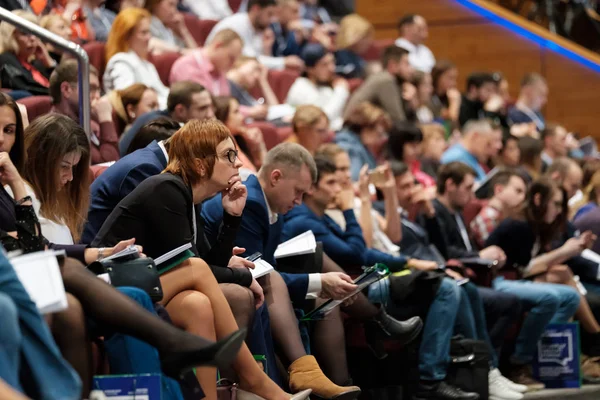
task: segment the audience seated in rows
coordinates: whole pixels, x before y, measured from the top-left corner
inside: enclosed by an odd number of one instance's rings
[[[35,399],[39,384],[55,390],[31,363],[49,350],[57,356],[43,367],[65,369],[64,388],[88,397],[92,382],[90,339],[102,336],[112,374],[162,373],[161,390],[167,400],[183,399],[187,383],[208,399],[217,398],[216,364],[223,378],[237,383],[241,397],[256,395],[271,399],[304,399],[311,393],[321,398],[354,399],[361,394],[362,375],[350,376],[345,334],[357,323],[373,356],[383,359],[391,349],[384,341],[405,345],[423,333],[414,369],[419,375],[416,396],[446,400],[476,400],[477,394],[455,388],[446,378],[451,337],[454,333],[485,342],[490,351],[489,394],[495,400],[521,400],[525,391],[544,387],[531,375],[532,350],[549,322],[565,322],[573,316],[581,322],[581,368],[586,381],[599,379],[600,291],[598,264],[591,261],[596,217],[595,176],[600,164],[584,159],[575,136],[558,124],[546,123],[541,110],[549,93],[543,76],[526,74],[517,103],[510,98],[507,80],[496,70],[468,74],[464,96],[457,89],[458,71],[452,61],[437,61],[424,43],[428,35],[426,20],[417,14],[400,19],[398,44],[383,49],[383,71],[365,60],[384,48],[383,42],[373,43],[373,25],[357,14],[347,13],[337,25],[320,2],[291,0],[258,0],[202,3],[171,0],[69,1],[57,3],[40,0],[6,4],[44,26],[66,39],[85,45],[104,80],[91,68],[92,130],[86,134],[79,124],[78,66],[58,49],[3,23],[0,30],[7,33],[1,54],[19,79],[1,79],[13,98],[31,97],[18,107],[6,94],[0,94],[0,158],[6,189],[0,190],[2,243],[8,250],[65,249],[69,258],[60,264],[69,307],[48,319],[52,337],[41,335],[42,347],[22,358],[33,374],[2,372],[0,379]],[[132,244],[153,258],[187,242],[194,256],[170,269],[160,269],[164,299],[154,305],[145,291],[124,286],[114,291],[83,268]],[[300,315],[329,299],[343,299],[357,289],[347,271],[380,261],[397,273],[346,300],[322,321],[303,323]],[[301,271],[273,255],[278,244],[311,228],[320,243]],[[507,329],[523,318],[514,350],[502,374],[497,368]],[[243,257],[258,252],[277,269],[255,280],[250,270],[255,264]],[[32,339],[21,322],[6,318],[14,338]],[[197,19],[189,11],[217,14],[214,21]],[[476,263],[493,265],[499,276],[484,274]],[[4,303],[20,307],[15,291]],[[251,332],[238,353],[244,333],[244,327]],[[90,189],[89,163],[96,178]],[[250,354],[265,355],[258,365]],[[441,315],[452,323],[439,325]],[[415,291],[426,280],[428,289]],[[475,280],[493,287],[477,287]]]
[[[165,252],[167,248],[175,248],[191,240],[193,253],[199,255],[194,243],[195,209],[194,204],[198,204],[227,188],[227,194],[222,196],[222,217],[225,229],[233,229],[233,234],[239,225],[246,197],[246,187],[242,185],[238,170],[241,165],[231,136],[223,124],[211,120],[204,122],[190,122],[167,141],[169,160],[165,173],[147,179],[120,202],[116,210],[108,216],[94,242],[105,244],[119,241],[120,236],[134,234],[140,243],[154,250],[149,255],[154,257]],[[315,374],[321,371],[311,357],[305,354],[296,359],[290,359],[290,385],[295,392],[310,388],[328,398],[357,388],[344,388],[334,385],[323,376],[317,378]],[[171,306],[173,296],[185,296],[185,290],[199,290],[204,284],[199,283],[199,279],[205,280],[200,269],[193,261],[204,262],[193,258],[191,264],[171,270],[163,270],[161,279],[165,293],[167,308],[173,319],[177,320],[178,311]],[[223,250],[232,248],[233,235],[229,234],[220,241],[211,252],[218,253],[221,260],[215,262],[224,268],[231,253]],[[207,162],[197,169],[194,162],[188,167],[182,157],[188,154],[190,146],[195,154],[216,154],[212,165]],[[188,210],[179,214],[180,221],[175,220],[177,214],[165,215],[158,211],[166,207],[175,210]],[[264,299],[263,294],[258,292],[257,308],[261,306]],[[308,372],[314,376],[310,380],[305,377]],[[273,286],[276,275],[270,275]],[[201,230],[196,233],[202,237],[205,233]],[[209,133],[219,135],[216,140]],[[296,340],[301,343],[299,332]],[[186,188],[192,185],[192,193]],[[180,228],[168,230],[168,226]],[[280,306],[287,306],[284,300]],[[291,308],[289,315],[294,318]],[[246,371],[238,371],[242,376]],[[258,284],[253,280],[252,286]]]
[[[236,241],[249,254],[259,251],[264,259],[276,267],[274,254],[283,226],[283,215],[300,203],[305,192],[309,190],[316,177],[316,168],[309,152],[297,144],[285,143],[270,150],[264,165],[256,176],[249,176],[245,183],[248,190],[248,197]],[[377,338],[377,334],[394,339],[402,343],[412,340],[421,327],[421,322],[417,317],[403,323],[390,317],[381,309],[369,303],[364,295],[358,293],[356,301],[350,306],[345,307],[345,311],[361,320],[373,334],[373,346],[381,346]],[[295,296],[290,288],[291,299],[296,307],[305,301],[307,291],[327,293],[329,285],[328,275],[342,276],[351,289],[350,279],[337,264],[323,254],[322,275],[311,274],[282,274],[291,289],[290,275],[299,275],[295,278],[297,287]],[[329,342],[327,356],[321,361],[327,364],[326,371],[331,372],[337,369],[335,376],[340,376],[342,380],[335,383],[347,381],[348,373],[345,367],[345,357],[344,344],[340,337],[335,337],[335,342]],[[209,236],[213,236],[221,224],[223,211],[220,196],[217,196],[203,204],[202,215]],[[331,317],[336,331],[339,330],[341,320]],[[291,387],[298,384],[290,380]]]

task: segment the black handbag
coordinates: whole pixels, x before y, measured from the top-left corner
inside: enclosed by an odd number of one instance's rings
[[[154,303],[161,301],[163,297],[163,292],[158,271],[152,258],[131,258],[127,260],[110,260],[103,262],[96,261],[87,267],[97,275],[107,273],[110,278],[111,285],[115,287],[125,286],[136,287],[146,292]]]
[[[448,369],[447,379],[449,383],[465,391],[478,393],[481,399],[488,399],[489,393],[489,385],[490,355],[488,345],[483,341],[456,337],[452,339],[450,353],[451,359],[451,363]]]

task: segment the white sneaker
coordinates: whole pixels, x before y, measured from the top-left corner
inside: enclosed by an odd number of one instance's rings
[[[513,391],[520,393],[524,393],[528,390],[527,386],[520,384],[515,383],[504,376],[501,373],[497,368],[490,370],[490,374],[492,374],[495,376],[499,377],[500,380],[509,388]]]
[[[498,370],[494,369],[495,370],[490,370],[488,377],[489,377],[489,400],[519,400],[523,399],[524,395],[516,391],[511,390],[504,382],[501,378],[502,377]]]

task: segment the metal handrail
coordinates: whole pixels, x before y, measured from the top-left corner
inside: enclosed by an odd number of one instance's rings
[[[90,73],[89,58],[85,50],[77,44],[69,41],[43,28],[12,13],[4,8],[0,7],[0,20],[5,21],[15,26],[20,30],[39,37],[42,41],[50,43],[60,49],[75,56],[78,62],[79,105],[79,115],[80,123],[88,135],[88,139],[91,133],[90,112],[90,96],[89,77]]]

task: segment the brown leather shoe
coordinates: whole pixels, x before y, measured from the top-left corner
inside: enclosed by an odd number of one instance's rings
[[[311,398],[346,400],[352,400],[358,398],[361,392],[360,388],[356,386],[341,387],[335,384],[325,376],[314,357],[308,355],[300,358],[293,362],[288,369],[289,375],[289,383],[290,389],[294,392],[298,392],[307,389],[312,389],[312,393]]]
[[[542,390],[546,387],[544,384],[538,381],[533,378],[532,369],[531,365],[527,364],[523,365],[513,365],[509,374],[507,377],[515,383],[527,386],[529,392]]]

